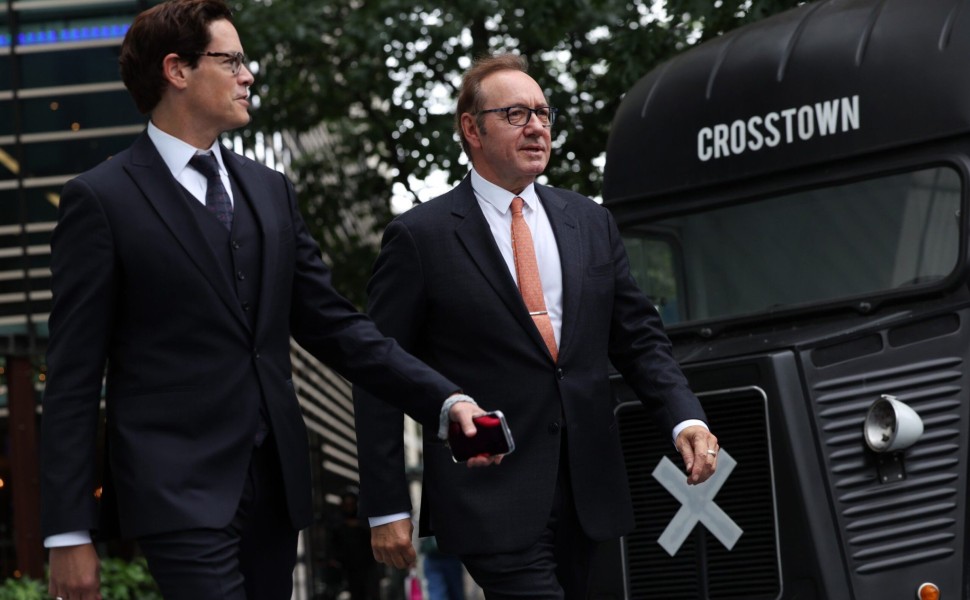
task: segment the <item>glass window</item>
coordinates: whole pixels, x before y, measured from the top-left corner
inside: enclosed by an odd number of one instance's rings
[[[14,134],[14,104],[12,100],[8,99],[0,98],[0,136],[8,136]]]
[[[20,58],[21,64],[21,87],[25,89],[44,87],[97,83],[120,80],[118,60],[120,43],[116,46],[102,46],[87,48],[79,48],[22,54]]]
[[[23,133],[31,133],[57,131],[68,132],[94,128],[145,123],[146,119],[137,109],[128,92],[124,88],[113,91],[24,99],[22,103],[24,129]],[[6,103],[0,103],[0,108]]]
[[[25,177],[41,177],[78,174],[89,169],[130,146],[135,136],[135,134],[97,138],[83,138],[75,140],[66,140],[25,144],[24,149]]]
[[[682,310],[678,302],[678,290],[683,284],[678,276],[680,269],[675,260],[677,256],[675,252],[676,240],[667,238],[632,235],[622,237],[630,259],[631,273],[638,285],[648,296],[666,323],[674,323],[679,321]]]
[[[26,215],[22,212],[20,204],[21,193],[16,187],[0,189],[0,227],[19,224],[25,215],[28,227],[48,227],[57,220],[57,207],[62,185],[56,184],[38,187],[28,188],[22,191],[26,202]]]
[[[950,274],[957,264],[960,234],[961,181],[953,168],[939,167],[776,197],[663,220],[631,231],[626,235],[633,273],[646,293],[659,296],[678,310],[661,310],[668,323],[732,317],[886,291],[936,281]]]
[[[8,92],[12,90],[12,58],[10,54],[0,54],[0,91]],[[4,48],[3,39],[4,34],[0,31],[0,48]]]

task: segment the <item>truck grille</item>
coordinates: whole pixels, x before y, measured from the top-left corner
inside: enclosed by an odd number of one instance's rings
[[[769,437],[766,420],[766,397],[758,387],[698,394],[712,428],[722,445],[738,463],[713,501],[744,531],[731,552],[700,523],[674,556],[670,555],[656,542],[680,507],[680,503],[652,477],[653,469],[665,455],[679,467],[684,463],[672,446],[669,432],[660,432],[638,401],[624,402],[617,407],[617,421],[630,481],[637,526],[622,542],[628,581],[627,597],[632,599],[697,600],[766,600],[779,598],[781,582]],[[619,393],[630,393],[621,387]]]
[[[833,492],[840,515],[852,567],[859,574],[876,573],[937,559],[953,554],[957,523],[963,521],[958,513],[960,460],[967,452],[960,440],[962,361],[958,356],[913,363],[889,369],[875,370],[817,382],[813,387],[825,454],[832,474]],[[920,441],[902,455],[878,457],[864,448],[861,432],[868,406],[883,393],[893,394],[916,410],[926,427]]]

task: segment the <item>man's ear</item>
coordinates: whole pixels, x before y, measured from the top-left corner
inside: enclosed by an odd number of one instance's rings
[[[475,148],[480,148],[483,146],[480,138],[481,134],[476,117],[469,113],[463,113],[460,118],[460,122],[463,134],[470,147]]]
[[[164,57],[162,62],[163,76],[171,85],[177,89],[184,89],[187,85],[187,75],[188,65],[177,53],[169,53]]]

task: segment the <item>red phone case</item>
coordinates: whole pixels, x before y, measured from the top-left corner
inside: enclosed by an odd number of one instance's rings
[[[497,411],[473,418],[477,431],[476,435],[472,437],[466,437],[457,422],[451,422],[449,428],[448,441],[454,460],[461,463],[473,457],[484,455],[491,456],[509,454],[514,448],[510,432],[501,413]]]

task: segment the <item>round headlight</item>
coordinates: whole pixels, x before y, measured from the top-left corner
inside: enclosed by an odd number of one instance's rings
[[[864,424],[864,437],[867,444],[873,451],[883,453],[904,450],[916,442],[923,433],[924,427],[922,420],[912,408],[890,395],[883,395],[870,406]]]

